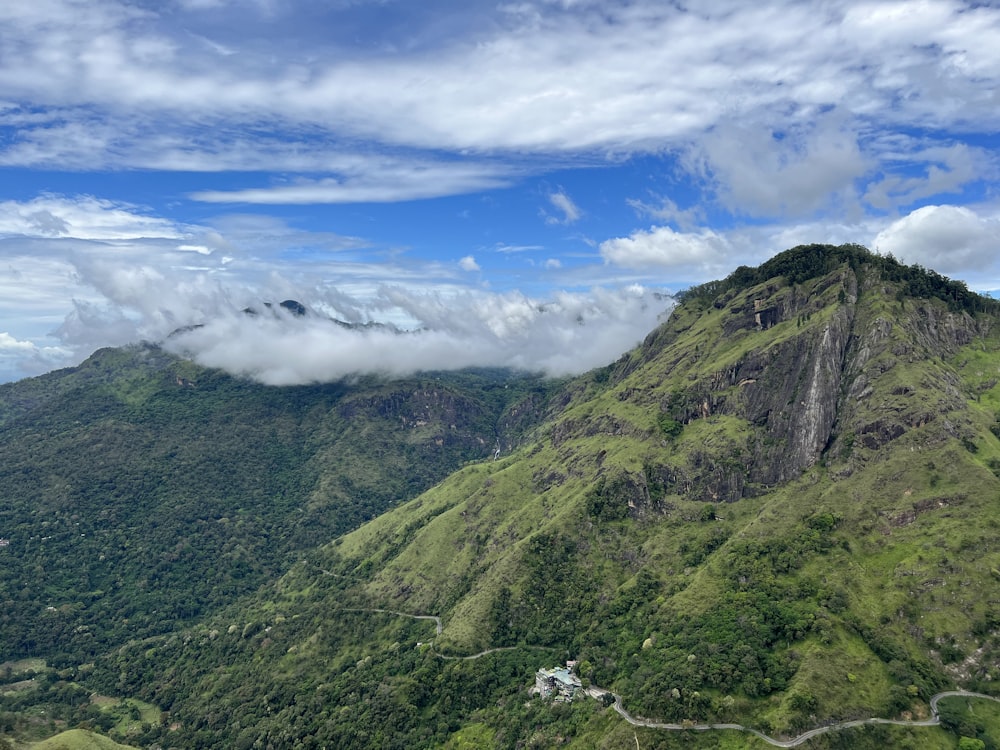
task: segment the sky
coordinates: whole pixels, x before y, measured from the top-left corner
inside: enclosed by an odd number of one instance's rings
[[[976,291],[1000,291],[1000,4],[943,0],[786,2],[591,0],[4,0],[0,5],[0,382],[77,364],[97,348],[145,340],[268,384],[323,382],[362,372],[401,373],[475,365],[521,367],[563,376],[607,364],[637,343],[669,313],[672,293],[766,259],[796,244],[854,242],[963,281]],[[298,299],[310,312],[295,320],[272,302]]]

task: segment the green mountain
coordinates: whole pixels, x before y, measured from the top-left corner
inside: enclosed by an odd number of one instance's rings
[[[768,747],[766,739],[742,729],[674,729],[649,726],[727,724],[790,740],[813,728],[879,716],[902,724],[868,723],[820,733],[799,746],[955,748],[961,736],[994,748],[1000,740],[1000,706],[984,698],[934,695],[957,689],[1000,696],[1000,305],[969,292],[962,284],[856,247],[806,246],[686,292],[668,321],[620,361],[535,397],[528,413],[546,417],[509,455],[470,463],[415,498],[305,554],[275,583],[216,610],[191,627],[154,637],[126,639],[65,679],[105,694],[141,698],[165,713],[129,743],[158,747],[449,748],[472,747]],[[610,705],[613,695],[558,704],[528,697],[535,671],[574,658],[583,684],[612,692],[638,724],[628,724]]]
[[[390,382],[372,378],[332,384],[284,388],[266,387],[193,365],[150,345],[99,351],[79,367],[0,387],[0,572],[0,661],[40,655],[57,665],[76,665],[125,640],[170,631],[276,578],[306,551],[419,494],[467,461],[492,455],[497,444],[508,450],[539,414],[547,387],[538,378],[495,371],[426,376]]]

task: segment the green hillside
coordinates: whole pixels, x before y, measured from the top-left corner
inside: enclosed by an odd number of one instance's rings
[[[384,382],[374,378],[323,385],[280,388],[262,386],[194,365],[145,345],[98,352],[79,367],[0,387],[0,539],[0,660],[39,655],[60,666],[75,665],[124,640],[167,632],[251,591],[285,571],[302,553],[418,494],[466,462],[491,456],[499,440],[506,451],[538,415],[547,386],[536,378],[492,370]],[[511,406],[518,406],[519,419],[510,418]]]
[[[76,729],[66,731],[31,746],[31,750],[134,750],[133,746],[116,743],[105,737],[83,730]]]
[[[1000,687],[1000,310],[949,279],[850,247],[807,246],[688,292],[669,320],[620,361],[571,381],[534,409],[547,420],[501,460],[469,463],[429,490],[307,553],[273,584],[216,610],[190,628],[126,642],[101,654],[72,681],[109,695],[139,697],[165,713],[135,741],[160,747],[447,748],[473,747],[760,748],[771,746],[755,732],[788,741],[811,729],[838,725],[797,745],[808,748],[956,748],[961,737],[997,747]],[[583,684],[611,692],[562,704],[530,697],[535,671],[573,659]],[[955,689],[983,694],[945,697],[938,708],[933,696]],[[838,726],[871,717],[900,722]]]

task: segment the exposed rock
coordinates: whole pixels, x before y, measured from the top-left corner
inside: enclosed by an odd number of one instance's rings
[[[671,372],[688,370],[688,385],[659,398],[658,407],[667,417],[685,424],[719,415],[738,417],[754,427],[746,449],[748,457],[737,461],[707,460],[692,452],[689,469],[677,469],[676,490],[707,500],[732,500],[752,492],[755,485],[770,486],[798,477],[832,450],[834,456],[850,455],[852,446],[873,452],[936,419],[937,415],[959,408],[963,398],[953,375],[940,373],[945,382],[933,383],[933,392],[947,395],[937,405],[912,400],[914,388],[904,383],[887,384],[884,376],[902,363],[949,355],[984,333],[982,323],[965,311],[950,311],[937,299],[910,300],[891,315],[885,313],[885,299],[896,296],[896,287],[882,279],[877,270],[867,267],[863,274],[848,263],[822,276],[795,285],[771,281],[741,293],[729,290],[712,304],[713,309],[726,311],[721,330],[724,340],[756,335],[751,346],[736,360],[707,374],[696,370],[699,359],[712,353],[678,348],[678,357],[665,352],[691,324],[665,325],[649,336],[634,361],[653,361],[661,353]],[[760,335],[782,324],[786,334],[761,347]],[[626,395],[638,398],[633,387]],[[791,324],[797,328],[787,336]]]

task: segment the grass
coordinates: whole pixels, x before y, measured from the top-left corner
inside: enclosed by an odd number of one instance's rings
[[[30,745],[30,750],[137,750],[132,746],[119,744],[104,736],[88,731],[80,729],[71,729],[39,742]]]
[[[15,677],[30,672],[39,673],[45,671],[47,665],[45,660],[41,658],[27,658],[0,663],[0,675],[5,676],[9,675]]]
[[[884,665],[858,636],[843,632],[834,633],[832,643],[824,644],[814,637],[795,647],[801,659],[798,670],[780,705],[764,716],[775,726],[782,726],[792,714],[788,705],[791,694],[796,692],[815,696],[818,706],[836,706],[839,719],[862,716],[871,711],[871,707],[885,704],[891,682]]]
[[[47,666],[45,660],[40,658],[28,658],[0,663],[0,678],[3,682],[0,686],[0,696],[11,696],[37,689],[38,684],[34,676],[47,671]]]
[[[470,724],[455,732],[444,745],[442,750],[476,750],[493,746],[496,731],[486,725],[482,724]]]
[[[91,702],[105,712],[110,713],[116,718],[115,731],[122,735],[126,735],[131,731],[136,731],[141,728],[141,724],[158,724],[161,719],[161,711],[154,705],[132,698],[124,698],[118,699],[106,696],[92,695]]]

